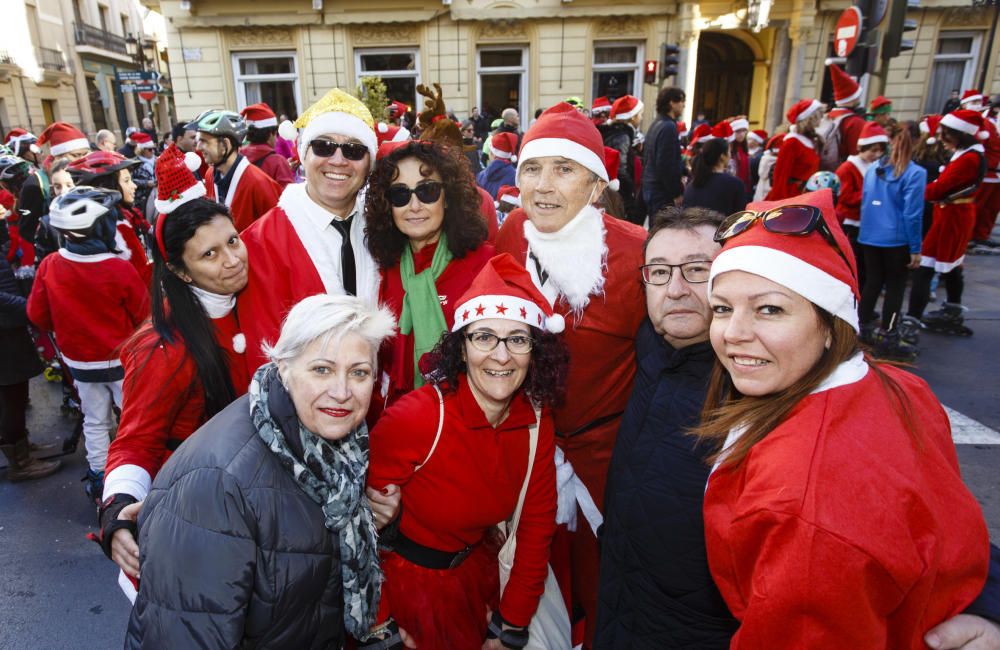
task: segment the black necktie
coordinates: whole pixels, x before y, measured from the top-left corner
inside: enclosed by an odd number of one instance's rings
[[[341,254],[341,266],[343,286],[346,292],[351,295],[357,295],[356,284],[356,269],[354,255],[351,243],[350,232],[353,216],[343,220],[334,219],[331,223],[338,231],[342,237]]]
[[[548,273],[543,270],[539,260],[533,253],[529,253],[529,256],[533,262],[535,266],[536,272],[540,282],[543,286],[547,281],[548,277]]]

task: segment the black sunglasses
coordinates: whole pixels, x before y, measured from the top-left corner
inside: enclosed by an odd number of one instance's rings
[[[425,181],[420,183],[414,188],[410,188],[403,184],[395,184],[391,185],[388,191],[388,198],[391,204],[397,208],[402,208],[409,204],[412,195],[416,195],[417,199],[424,204],[431,204],[435,203],[440,199],[443,188],[443,183],[436,181]]]
[[[714,237],[715,241],[721,243],[744,232],[759,220],[767,231],[777,234],[804,236],[816,231],[830,244],[845,263],[854,276],[853,267],[825,222],[820,208],[808,205],[790,205],[773,208],[764,212],[744,211],[732,214],[721,223]]]
[[[319,139],[310,141],[309,145],[316,156],[328,158],[333,156],[339,148],[344,156],[347,160],[356,161],[362,161],[368,153],[368,149],[364,144],[351,142],[345,143],[339,143],[327,140]]]

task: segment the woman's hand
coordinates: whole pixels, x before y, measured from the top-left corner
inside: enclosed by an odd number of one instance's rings
[[[366,494],[371,505],[375,525],[378,530],[382,529],[394,520],[398,514],[401,501],[401,494],[399,486],[391,483],[381,490],[377,490],[371,487],[366,488]]]
[[[918,254],[910,254],[910,262],[907,268],[910,269],[914,269],[919,268],[921,260],[921,254],[917,253]]]
[[[137,542],[131,533],[124,529],[118,529],[113,535],[111,545],[111,559],[131,578],[138,579],[140,567],[139,560],[140,554]],[[139,501],[123,508],[116,519],[136,521],[144,501]]]

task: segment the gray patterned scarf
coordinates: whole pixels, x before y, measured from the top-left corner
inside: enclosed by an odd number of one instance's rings
[[[339,543],[344,596],[344,622],[347,631],[357,639],[365,639],[376,618],[382,577],[377,558],[377,539],[370,505],[364,493],[368,464],[369,442],[367,427],[364,422],[350,435],[340,441],[327,441],[306,430],[297,419],[291,398],[281,382],[275,364],[269,363],[257,369],[249,389],[249,398],[252,422],[259,436],[289,471],[300,488],[323,508],[326,528],[339,535]],[[296,429],[303,448],[303,461],[290,450],[286,436]]]

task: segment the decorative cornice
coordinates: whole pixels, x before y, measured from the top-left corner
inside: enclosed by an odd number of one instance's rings
[[[418,38],[415,23],[396,23],[374,24],[369,23],[352,26],[351,33],[354,41],[358,43],[391,44],[401,44],[417,42]]]
[[[232,46],[260,46],[293,45],[294,41],[291,28],[281,27],[251,27],[249,28],[233,29],[228,32],[228,40]]]

